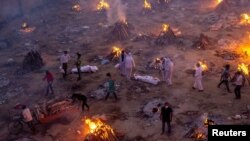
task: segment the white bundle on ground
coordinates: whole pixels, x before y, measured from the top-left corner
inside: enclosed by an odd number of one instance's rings
[[[98,71],[98,67],[97,66],[93,66],[87,65],[86,66],[82,66],[81,68],[81,72],[94,72]],[[77,71],[78,73],[77,68],[74,68],[70,71],[73,73],[77,73]]]
[[[156,77],[151,76],[147,76],[146,74],[146,76],[138,75],[134,74],[135,81],[136,80],[137,80],[148,83],[156,85],[160,82],[160,79]]]

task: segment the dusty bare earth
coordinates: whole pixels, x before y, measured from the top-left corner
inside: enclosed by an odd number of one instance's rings
[[[11,44],[6,48],[0,48],[0,75],[11,81],[8,85],[0,88],[0,96],[9,99],[4,103],[0,105],[0,140],[5,141],[15,140],[26,137],[38,141],[82,141],[83,137],[76,132],[82,129],[83,122],[81,120],[83,116],[90,116],[104,114],[108,117],[108,123],[117,131],[126,135],[122,140],[129,141],[190,141],[194,139],[183,137],[189,129],[189,124],[196,121],[199,117],[205,113],[218,117],[222,124],[250,124],[247,105],[250,105],[250,96],[249,83],[242,89],[242,100],[234,100],[234,93],[227,93],[223,86],[220,90],[216,87],[223,65],[229,63],[232,67],[232,74],[236,71],[237,64],[243,61],[249,65],[249,58],[238,58],[231,60],[215,56],[215,51],[223,48],[217,43],[221,39],[228,39],[239,42],[250,28],[246,26],[238,26],[234,25],[214,31],[209,30],[211,23],[207,22],[212,14],[221,18],[231,14],[238,16],[243,12],[250,12],[248,5],[236,5],[228,12],[217,13],[213,8],[207,7],[209,1],[201,2],[197,0],[175,0],[166,8],[160,10],[156,8],[152,13],[142,14],[142,0],[122,0],[127,4],[126,15],[127,22],[133,25],[135,29],[131,38],[137,34],[141,33],[145,34],[150,33],[159,34],[162,23],[168,23],[173,27],[177,28],[183,33],[178,37],[183,44],[174,44],[160,47],[146,41],[136,42],[129,40],[113,43],[106,43],[108,28],[101,26],[107,24],[105,12],[101,13],[93,10],[95,3],[91,0],[81,0],[82,11],[78,12],[72,11],[71,6],[75,3],[70,0],[58,0],[55,4],[51,4],[36,11],[24,18],[20,18],[10,22],[1,28],[0,39],[7,39]],[[20,135],[11,135],[8,130],[9,112],[16,103],[24,103],[31,107],[36,103],[48,100],[45,96],[46,83],[42,80],[45,69],[49,69],[55,76],[54,86],[56,97],[64,97],[73,93],[71,88],[73,84],[77,83],[81,86],[77,91],[87,96],[106,80],[105,74],[110,71],[119,86],[118,96],[120,100],[116,103],[112,98],[107,101],[90,99],[89,103],[91,108],[89,112],[82,114],[75,112],[68,113],[52,123],[36,125],[39,132],[33,136],[26,126]],[[114,67],[117,62],[112,62],[106,65],[101,65],[101,61],[94,59],[98,56],[105,56],[109,54],[114,44],[133,52],[136,63],[135,73],[151,75],[161,78],[157,70],[146,68],[147,63],[158,57],[169,56],[173,58],[175,64],[173,81],[175,85],[168,87],[164,82],[156,86],[132,80],[126,81]],[[161,135],[161,123],[159,119],[152,120],[141,116],[140,109],[148,102],[156,98],[160,98],[170,103],[174,109],[173,132],[170,136]],[[99,72],[83,74],[81,82],[76,82],[77,76],[72,74],[64,81],[59,71],[59,64],[58,57],[63,50],[69,50],[71,57],[70,68],[74,67],[75,52],[81,52],[83,64],[95,65],[99,67]],[[20,70],[24,56],[31,48],[35,48],[41,53],[45,63],[44,68],[27,74],[20,74]],[[204,74],[204,85],[205,91],[201,93],[191,89],[194,78],[187,70],[193,69],[194,65],[199,60],[206,60],[210,71]],[[215,40],[212,44],[213,48],[209,50],[198,50],[192,47],[192,42],[199,37],[201,32]],[[18,32],[23,21],[27,21],[32,26],[36,27],[35,32],[25,34]],[[228,118],[237,115],[241,115],[244,113],[248,118],[236,120]],[[8,61],[11,57],[14,61],[9,66]],[[83,27],[89,25],[89,30]],[[230,85],[232,91],[234,86]]]

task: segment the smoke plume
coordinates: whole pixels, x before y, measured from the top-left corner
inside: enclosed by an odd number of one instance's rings
[[[118,21],[126,21],[126,5],[122,4],[121,0],[108,0],[109,4],[110,4],[110,8],[107,12],[107,16],[108,24],[111,25]]]

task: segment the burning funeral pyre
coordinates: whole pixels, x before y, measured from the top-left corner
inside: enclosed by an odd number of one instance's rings
[[[44,64],[43,60],[39,52],[33,50],[29,52],[25,57],[23,61],[23,69],[25,72],[29,72],[35,70],[40,69]]]
[[[203,72],[205,72],[209,70],[208,65],[204,62],[206,61],[198,61],[198,63],[199,63],[201,67]]]
[[[21,26],[21,27],[20,31],[24,33],[29,33],[34,31],[35,29],[35,27],[30,27],[27,22],[23,22]]]
[[[213,125],[215,125],[215,121],[211,120],[213,119],[208,118],[208,114],[206,112],[201,118],[201,120],[197,121],[200,123],[198,123],[188,131],[185,135],[185,137],[192,138],[196,140],[197,141],[203,141],[207,140],[208,131],[207,127],[208,129],[208,126]]]
[[[197,49],[201,49],[205,50],[211,48],[211,39],[207,36],[203,34],[200,34],[200,36],[198,40],[194,42],[193,47]]]
[[[108,59],[110,61],[118,61],[121,55],[123,49],[117,46],[113,46],[111,51],[110,54],[105,58]]]
[[[125,21],[118,21],[120,22],[116,22],[111,28],[112,28],[110,34],[109,32],[109,36],[107,37],[109,37],[108,41],[111,42],[120,41],[127,40],[129,38],[130,34],[130,32],[131,28],[130,28],[128,23]]]
[[[175,42],[177,37],[176,36],[173,31],[168,24],[163,24],[162,26],[162,30],[159,36],[156,38],[155,43],[156,45],[161,46],[167,45],[171,44]]]
[[[100,0],[98,4],[97,5],[97,10],[100,11],[104,10],[108,10],[110,7],[109,3],[104,0]]]
[[[72,6],[72,10],[76,12],[77,12],[81,11],[81,7],[80,4],[76,4]]]
[[[118,137],[117,137],[115,132],[114,131],[111,126],[103,122],[101,119],[97,118],[88,118],[84,119],[84,121],[85,126],[84,127],[85,136],[84,141],[118,141]]]
[[[250,25],[250,15],[246,14],[248,13],[243,13],[242,15],[241,13],[241,17],[240,24],[243,25]]]
[[[230,0],[216,0],[217,2],[216,11],[219,13],[223,13],[231,10],[232,4],[228,1]]]

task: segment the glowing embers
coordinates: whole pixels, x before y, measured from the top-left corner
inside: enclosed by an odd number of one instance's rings
[[[218,5],[224,1],[222,0],[216,0],[216,5]]]
[[[71,9],[76,12],[80,12],[81,11],[81,7],[80,4],[77,4],[73,5]]]
[[[240,18],[241,16],[240,23],[242,25],[250,25],[250,15],[246,13],[245,13],[241,14]]]
[[[157,37],[155,41],[155,44],[159,46],[163,46],[175,43],[177,38],[174,32],[170,27],[169,24],[162,24],[162,29],[160,33]]]
[[[119,58],[122,52],[122,49],[116,46],[113,46],[111,54],[113,55],[113,58]]]
[[[249,74],[249,66],[243,63],[239,64],[238,63],[238,67],[237,70],[242,72],[243,74],[248,76]]]
[[[106,10],[110,9],[110,7],[109,3],[104,0],[100,0],[98,4],[97,5],[97,10],[99,11]]]
[[[97,118],[88,118],[84,119],[85,126],[84,129],[85,133],[86,131],[86,135],[84,141],[118,141],[118,139],[112,127],[109,125],[103,122],[101,119]]]
[[[143,4],[144,9],[149,10],[153,9],[152,8],[152,6],[150,2],[147,1],[149,0],[144,0],[144,6]]]
[[[29,33],[34,31],[35,29],[35,27],[31,27],[26,23],[28,22],[23,22],[21,26],[21,27],[20,31],[24,33]]]
[[[169,26],[170,28],[169,24],[163,24],[162,27],[162,31],[164,32],[168,32],[169,30]]]
[[[198,61],[198,63],[199,63],[201,67],[203,72],[205,72],[209,70],[208,65],[204,62],[206,61]]]

